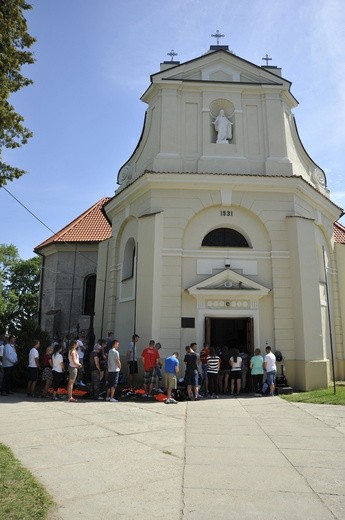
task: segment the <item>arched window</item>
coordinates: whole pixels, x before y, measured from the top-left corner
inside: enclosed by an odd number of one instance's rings
[[[217,228],[207,234],[204,238],[202,242],[202,246],[213,247],[221,247],[225,248],[234,247],[238,248],[241,247],[250,247],[246,239],[242,234],[237,231],[233,229],[227,228]]]
[[[95,304],[96,282],[96,276],[97,275],[93,274],[88,276],[84,279],[84,288],[83,311],[83,315],[93,315],[94,313]]]
[[[135,250],[135,242],[133,238],[130,238],[127,242],[124,251],[122,271],[122,280],[125,280],[133,277],[134,275]]]

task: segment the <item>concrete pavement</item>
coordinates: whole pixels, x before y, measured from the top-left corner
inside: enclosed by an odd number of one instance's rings
[[[50,518],[59,519],[82,518],[86,520],[126,519],[207,520],[211,518],[240,520],[328,520],[345,518],[345,407],[287,403],[278,397],[207,400],[167,405],[162,403],[139,401],[113,403],[83,401],[76,403],[30,400],[10,396],[0,398],[0,438],[46,487],[57,503],[57,510]]]

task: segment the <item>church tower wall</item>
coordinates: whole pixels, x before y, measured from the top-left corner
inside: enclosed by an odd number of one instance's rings
[[[324,173],[310,158],[300,141],[292,112],[298,104],[290,91],[291,83],[269,68],[262,68],[243,60],[224,48],[214,47],[209,53],[183,64],[174,63],[151,76],[151,84],[142,97],[148,108],[142,136],[135,151],[118,173],[119,187],[114,198],[106,206],[107,215],[113,221],[114,249],[110,315],[122,341],[128,341],[134,329],[139,334],[143,346],[152,338],[162,343],[162,354],[167,355],[178,349],[183,356],[185,345],[197,340],[200,349],[204,341],[225,342],[232,346],[263,349],[267,344],[283,352],[289,383],[303,389],[324,386],[329,382],[329,329],[321,263],[321,244],[325,250],[332,272],[332,225],[341,212],[330,200]],[[132,279],[126,281],[122,274],[129,240],[135,244],[135,266]],[[329,308],[333,319],[337,319],[337,310],[332,301]],[[135,231],[129,232],[129,221],[135,223]]]

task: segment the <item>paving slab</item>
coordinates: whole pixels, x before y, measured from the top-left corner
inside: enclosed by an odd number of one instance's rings
[[[9,446],[26,467],[34,473],[52,495],[58,507],[50,519],[61,520],[79,517],[87,520],[123,518],[127,520],[141,519],[198,520],[210,519],[273,520],[345,520],[345,407],[335,407],[289,403],[279,398],[253,398],[245,396],[239,398],[182,402],[177,405],[167,405],[150,401],[92,402],[84,401],[76,403],[29,400],[22,396],[0,397],[0,441]]]

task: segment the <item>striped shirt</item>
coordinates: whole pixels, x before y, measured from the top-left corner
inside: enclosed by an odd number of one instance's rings
[[[208,356],[207,359],[207,372],[217,374],[219,370],[219,363],[220,359],[219,356],[213,356],[215,357]]]

